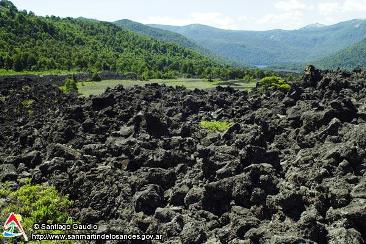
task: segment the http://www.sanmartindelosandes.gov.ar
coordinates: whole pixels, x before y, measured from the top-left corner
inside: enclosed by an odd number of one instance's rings
[[[102,241],[113,240],[121,240],[125,241],[130,240],[140,240],[144,241],[151,240],[162,240],[164,236],[153,234],[84,234],[80,233],[76,234],[55,234],[45,233],[41,234],[31,233],[31,240],[39,241],[50,240],[58,240],[87,241],[98,240]],[[5,222],[3,227],[4,231],[2,232],[0,237],[8,239],[13,238],[23,238],[25,242],[28,242],[28,237],[23,228],[21,223],[22,219],[21,215],[13,213],[11,213]],[[98,229],[98,226],[94,224],[47,224],[35,223],[33,226],[33,230],[53,231],[56,230],[66,231],[66,230],[89,231],[94,231]]]

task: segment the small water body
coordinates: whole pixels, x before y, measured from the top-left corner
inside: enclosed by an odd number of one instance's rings
[[[266,68],[270,66],[267,65],[253,65],[257,68]]]

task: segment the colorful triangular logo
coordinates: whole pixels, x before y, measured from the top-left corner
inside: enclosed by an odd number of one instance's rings
[[[20,215],[17,215],[13,213],[11,213],[6,221],[5,220],[4,227],[4,232],[2,233],[3,237],[8,238],[12,238],[20,236],[23,236],[25,241],[28,241],[28,238],[21,224],[21,221],[22,219]]]

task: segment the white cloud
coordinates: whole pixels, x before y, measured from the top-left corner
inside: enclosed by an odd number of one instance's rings
[[[270,28],[277,28],[292,29],[300,27],[305,24],[304,22],[304,18],[306,11],[312,10],[314,7],[310,4],[307,3],[303,0],[282,0],[274,2],[274,6],[277,11],[276,12],[267,14],[258,20],[257,23],[261,25],[267,26]]]
[[[281,0],[283,1],[279,1],[274,4],[275,8],[276,8],[283,11],[288,11],[301,10],[305,10],[311,8],[311,6],[309,6],[302,1],[298,0]]]
[[[349,12],[366,12],[366,0],[346,0],[343,5],[342,7],[342,11]]]
[[[193,13],[191,16],[195,23],[204,23],[210,25],[216,26],[222,28],[230,29],[234,29],[237,28],[236,21],[233,17],[226,16],[221,13],[215,12],[213,13]]]
[[[353,15],[351,14],[362,13],[366,13],[366,0],[342,0],[344,1],[332,2],[327,2],[319,3],[318,5],[318,9],[319,13],[329,19],[336,19],[337,15],[344,14]]]
[[[230,17],[218,12],[196,12],[191,14],[186,18],[173,18],[165,16],[155,16],[149,17],[141,21],[144,23],[165,24],[172,25],[176,25],[180,26],[192,24],[201,24],[213,26],[220,28],[227,29],[238,29],[238,20],[240,21],[244,19],[244,16],[237,19]]]
[[[142,23],[149,24],[159,24],[172,25],[181,26],[190,24],[189,19],[179,19],[166,16],[152,16],[145,19],[141,20]]]
[[[270,14],[266,15],[261,19],[258,22],[259,24],[273,27],[277,26],[277,28],[293,29],[303,25],[303,19],[304,15],[302,11],[293,11],[289,12],[285,12],[278,14]]]
[[[247,16],[240,16],[239,18],[238,16],[238,21],[243,22],[251,21],[252,19]]]
[[[336,2],[323,2],[325,3],[320,3],[318,4],[318,8],[319,12],[323,15],[330,15],[339,11],[340,11],[340,4]]]
[[[268,4],[264,10],[251,13],[243,11],[246,14],[242,16],[231,16],[230,13],[218,12],[193,12],[182,17],[176,17],[163,14],[142,19],[136,19],[139,21],[145,23],[176,25],[180,26],[198,23],[225,29],[254,29],[259,30],[278,29],[296,29],[312,23],[334,24],[341,21],[357,18],[365,18],[366,14],[366,0],[273,0],[272,4]]]

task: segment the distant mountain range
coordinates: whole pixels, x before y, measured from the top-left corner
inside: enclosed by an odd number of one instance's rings
[[[338,66],[347,67],[365,63],[362,57],[357,58],[355,53],[350,51],[350,49],[355,49],[363,43],[362,41],[366,39],[366,20],[358,20],[356,19],[332,25],[326,26],[319,24],[309,25],[303,28],[296,30],[243,31],[229,30],[225,30],[198,24],[184,26],[150,25],[149,26],[173,32],[178,33],[195,42],[199,45],[217,55],[240,64],[263,67],[265,66],[299,67],[307,63],[315,63],[322,64],[322,67],[329,68]],[[344,62],[343,59],[347,53],[350,55]]]
[[[125,19],[114,22],[117,26],[124,28],[136,33],[145,35],[162,41],[174,43],[186,48],[195,49],[202,49],[202,47],[198,46],[195,42],[180,34],[174,32],[168,31],[162,29],[156,28],[126,19]]]
[[[315,24],[310,24],[300,29],[306,30],[308,30],[324,27],[326,27],[326,25],[318,23],[313,23]]]

